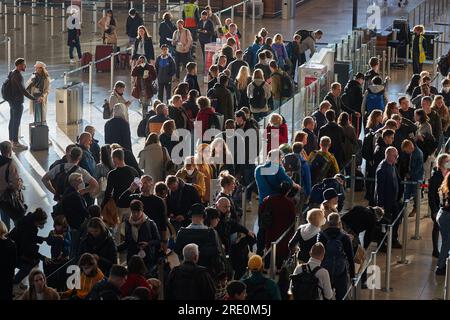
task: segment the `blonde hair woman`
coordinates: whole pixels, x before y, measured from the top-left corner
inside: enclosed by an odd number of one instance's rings
[[[252,113],[256,121],[260,120],[266,115],[269,110],[267,103],[269,98],[271,97],[271,89],[269,85],[265,81],[263,71],[260,69],[256,69],[253,74],[252,82],[248,85],[247,90],[247,95],[249,99],[250,110]],[[257,101],[254,96],[254,93],[257,87],[261,87],[261,85],[264,90],[264,97],[261,101]]]
[[[211,179],[213,179],[214,174],[214,170],[209,163],[209,157],[210,153],[209,144],[204,143],[197,146],[196,154],[195,157],[195,161],[197,169],[204,175],[205,185],[205,197],[209,202],[210,198],[210,189]]]
[[[412,43],[411,52],[413,68],[413,74],[418,74],[422,72],[422,66],[426,59],[426,55],[425,50],[423,45],[424,37],[425,30],[423,25],[416,25],[413,29]]]
[[[40,124],[46,122],[47,104],[47,100],[50,89],[50,77],[47,68],[46,64],[40,61],[36,61],[34,66],[35,70],[31,76],[26,83],[26,87],[28,92],[32,95],[38,99],[34,101],[30,101],[30,113],[34,115],[34,122]]]
[[[288,71],[290,67],[290,60],[289,60],[286,48],[284,44],[283,37],[282,35],[278,33],[274,37],[274,42],[272,45],[272,50],[276,53],[277,63],[280,68],[286,71]]]
[[[245,107],[249,106],[249,102],[247,94],[247,88],[248,86],[251,82],[252,81],[249,67],[245,66],[242,66],[239,70],[235,80],[237,91],[237,97],[238,103],[237,108],[240,109],[241,107]]]
[[[431,106],[432,110],[436,111],[441,119],[442,125],[442,130],[445,134],[450,124],[450,116],[448,108],[445,103],[444,99],[442,95],[435,95],[434,98],[433,102]]]
[[[28,278],[29,282],[29,289],[25,291],[23,295],[21,296],[20,300],[60,300],[58,292],[54,289],[47,286],[45,274],[41,270],[33,269],[30,273]]]
[[[375,131],[379,129],[383,126],[382,121],[383,117],[383,113],[381,110],[375,109],[374,111],[373,109],[369,116],[367,121],[366,130],[370,130]]]

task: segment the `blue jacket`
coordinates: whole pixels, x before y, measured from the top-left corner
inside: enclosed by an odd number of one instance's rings
[[[388,211],[395,208],[403,193],[402,189],[401,180],[397,171],[396,167],[387,163],[384,159],[378,166],[376,173],[375,190],[375,194],[376,204],[381,207]]]
[[[303,189],[306,196],[309,196],[311,193],[312,187],[310,166],[308,162],[300,156],[301,166],[301,185]]]
[[[251,50],[253,58],[252,65],[249,67],[253,68],[258,62],[258,57],[257,53],[261,47],[259,44],[254,43],[251,48]]]
[[[423,180],[424,176],[424,169],[423,152],[416,146],[413,153],[412,154],[410,160],[410,180],[412,181],[416,181]]]
[[[83,151],[82,157],[79,163],[79,166],[87,171],[88,171],[91,176],[94,176],[96,171],[96,162],[90,150],[87,149],[80,145],[78,145]]]
[[[278,164],[272,164],[269,160],[264,164],[258,166],[255,170],[255,179],[257,184],[259,196],[259,205],[262,205],[263,201],[267,196],[272,195],[279,194],[279,187],[282,182],[287,182],[291,184],[293,183],[290,177],[286,173],[283,167]],[[260,171],[264,168],[267,168],[268,174],[267,173],[263,175]],[[269,169],[268,168],[273,165],[273,168]],[[275,175],[272,173],[276,171]]]

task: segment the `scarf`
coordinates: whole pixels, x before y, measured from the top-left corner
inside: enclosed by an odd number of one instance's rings
[[[138,240],[138,235],[140,226],[145,222],[146,217],[143,212],[142,212],[138,219],[134,221],[130,215],[129,222],[131,225],[132,237],[135,242],[139,241]]]

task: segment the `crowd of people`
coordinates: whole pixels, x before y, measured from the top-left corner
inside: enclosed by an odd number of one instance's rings
[[[438,153],[449,134],[450,117],[448,108],[450,79],[443,80],[440,92],[430,85],[430,74],[425,71],[413,76],[404,96],[395,101],[387,100],[387,79],[380,78],[378,58],[371,58],[367,74],[358,73],[347,84],[331,83],[329,92],[312,115],[303,119],[302,127],[289,142],[287,121],[275,110],[295,94],[294,69],[306,61],[306,52],[315,53],[315,42],[323,35],[322,31],[299,30],[286,46],[281,34],[270,35],[266,29],[261,29],[251,46],[242,49],[237,25],[229,17],[223,24],[208,6],[203,11],[192,0],[183,9],[183,19],[173,23],[168,12],[159,28],[161,55],[155,55],[152,40],[135,9],[130,9],[126,29],[129,42],[134,46],[131,75],[135,80],[130,94],[141,102],[143,116],[136,135],[145,138],[145,146],[136,158],[133,152],[125,82],[117,81],[104,107],[105,145],[95,139],[95,128],[87,125],[74,143],[67,146],[65,156],[51,165],[41,181],[54,197],[54,205],[50,213],[38,208],[28,213],[22,193],[23,184],[11,154],[27,148],[17,138],[25,97],[44,106],[49,91],[48,74],[42,62],[37,62],[29,85],[23,86],[21,73],[26,69],[25,59],[19,58],[10,76],[10,140],[0,143],[0,213],[0,299],[11,299],[18,290],[23,300],[85,299],[90,300],[138,299],[277,300],[292,295],[294,299],[344,299],[361,249],[367,249],[371,242],[380,242],[383,236],[381,225],[392,223],[400,213],[404,200],[415,197],[416,184],[429,183],[429,200],[433,221],[433,256],[439,257],[436,274],[445,274],[445,261],[450,246],[448,213],[450,155]],[[343,210],[345,177],[355,153],[360,167],[363,158],[366,162],[366,197],[370,207],[355,206],[348,211]],[[203,56],[205,43],[213,42],[216,37],[223,37],[225,44],[209,70],[207,89],[203,94],[197,78],[198,66],[195,60],[195,43],[199,40]],[[301,222],[298,229],[290,231],[277,246],[276,267],[280,273],[278,283],[267,277],[271,243],[280,237],[298,218]],[[117,23],[110,9],[100,23],[105,43],[117,45]],[[66,278],[58,270],[67,264],[77,264],[81,271],[81,288],[66,288]],[[251,210],[254,193],[258,200],[257,234],[244,225],[245,207]],[[280,275],[293,255],[300,263],[289,270],[292,282]],[[47,223],[49,213],[53,219],[53,229],[46,238],[37,234]],[[401,248],[397,233],[400,222],[393,228],[393,248]],[[51,248],[49,257],[40,254],[39,245],[46,242]],[[45,122],[45,107],[34,113],[38,122]],[[166,259],[170,255],[179,259],[181,265],[171,266]],[[189,139],[184,133],[202,132],[199,140]],[[69,47],[79,50],[79,32]],[[267,126],[262,128],[259,121],[269,115]],[[180,64],[187,73],[182,82]],[[442,248],[438,248],[439,232],[442,237]],[[363,231],[365,240],[360,244],[359,236]],[[363,127],[364,140],[358,139]],[[28,275],[28,287],[22,283]]]

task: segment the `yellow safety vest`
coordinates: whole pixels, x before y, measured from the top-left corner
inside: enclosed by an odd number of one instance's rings
[[[420,34],[419,39],[419,62],[420,64],[424,63],[426,59],[426,54],[423,45],[424,36]],[[413,35],[411,48],[410,52],[412,58],[413,55],[413,46],[416,35],[414,33]]]
[[[189,3],[190,4],[185,4],[184,8],[185,18],[185,27],[188,28],[195,28],[197,27],[197,23],[195,18],[195,14],[197,7],[198,9],[197,5]]]

